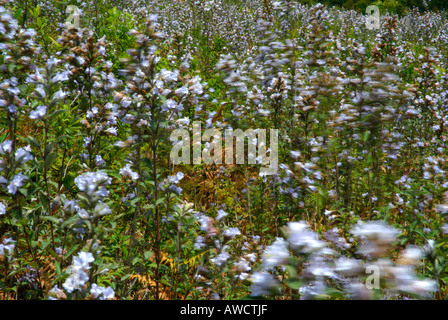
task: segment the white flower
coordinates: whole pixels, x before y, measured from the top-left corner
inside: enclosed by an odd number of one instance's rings
[[[5,215],[6,213],[6,207],[1,201],[0,203],[0,215]]]
[[[262,259],[263,257],[263,269],[269,269],[278,266],[282,265],[284,263],[289,259],[290,255],[287,248],[287,242],[282,238],[277,238],[275,242],[271,245],[266,247],[266,249],[263,254]]]
[[[15,247],[15,241],[10,238],[5,238],[7,239],[4,239],[2,244],[0,244],[0,256],[4,256],[5,255],[10,257]]]
[[[210,261],[218,266],[220,266],[227,261],[230,257],[230,255],[225,251],[226,247],[227,246],[225,246],[220,254],[219,254],[215,257],[211,259],[210,260]]]
[[[399,233],[399,231],[391,227],[382,221],[370,221],[363,223],[359,224],[353,228],[352,227],[351,233],[359,237],[363,240],[363,245],[360,247],[359,252],[360,253],[367,257],[377,259],[386,256],[392,244],[396,239],[396,237]]]
[[[36,110],[30,112],[30,116],[29,114],[30,119],[41,120],[42,120],[46,113],[47,109],[47,107],[45,106],[38,106],[36,109]]]
[[[59,64],[60,60],[54,57],[47,59],[47,68],[50,70],[54,68],[55,66]]]
[[[111,213],[112,212],[108,205],[100,201],[95,207],[94,211],[94,215],[97,216],[103,216]]]
[[[117,129],[115,127],[111,127],[109,128],[108,128],[105,130],[106,132],[111,134],[115,136],[117,135]]]
[[[0,144],[0,154],[2,154],[3,155],[12,151],[12,141],[10,140],[5,140],[4,142]]]
[[[361,273],[363,269],[363,265],[361,261],[356,259],[348,258],[347,259],[344,255],[337,260],[335,262],[335,271],[337,271],[346,274],[354,274]]]
[[[106,52],[105,48],[104,46],[100,46],[100,48],[98,50],[98,55],[100,56],[104,56]]]
[[[96,155],[95,160],[95,165],[97,166],[101,166],[105,165],[105,163],[103,159],[100,155]]]
[[[71,273],[71,274],[66,280],[63,285],[64,289],[71,293],[75,290],[81,288],[89,279],[88,273],[87,273],[90,268],[90,263],[94,261],[94,258],[91,252],[80,252],[77,257],[74,257],[72,265],[67,268],[67,271]]]
[[[180,97],[184,95],[188,95],[189,92],[188,89],[189,88],[183,87],[180,88],[175,90],[174,92],[176,96]]]
[[[80,208],[76,200],[71,199],[64,202],[64,204],[63,209],[68,212],[71,212],[78,211]]]
[[[20,173],[16,175],[10,183],[7,188],[8,188],[8,192],[14,195],[16,194],[18,188],[19,188],[23,185],[23,181],[27,179],[27,176],[26,176],[21,173]]]
[[[33,157],[30,152],[31,152],[31,150],[30,145],[25,146],[27,147],[17,149],[15,153],[15,160],[18,162],[22,163],[22,164],[30,160],[33,160]]]
[[[76,59],[79,65],[84,65],[85,61],[85,59],[82,59],[84,58],[78,56],[77,58],[76,56]]]
[[[168,178],[169,182],[175,184],[179,183],[182,178],[183,180],[184,174],[181,172],[177,172],[176,175],[170,176]]]
[[[228,215],[224,210],[220,209],[217,212],[217,218],[215,219],[220,220],[222,219]]]
[[[66,95],[66,93],[60,89],[61,90],[59,90],[53,95],[52,102],[56,102],[62,100]]]
[[[183,106],[175,101],[171,99],[168,99],[162,107],[163,110],[166,111],[170,110],[171,111],[177,112],[183,110]]]
[[[90,252],[86,252],[82,251],[78,253],[78,256],[73,258],[73,264],[76,266],[80,266],[84,268],[90,268],[89,264],[95,260],[92,253]]]
[[[77,266],[69,266],[67,269],[71,274],[66,280],[63,284],[64,289],[71,293],[75,290],[80,289],[89,279],[88,275],[81,267]]]
[[[291,156],[293,159],[297,159],[299,158],[301,154],[300,151],[290,151],[291,155]]]
[[[79,216],[83,219],[89,219],[90,217],[88,213],[85,209],[81,208],[80,208],[77,213],[78,213]]]
[[[401,256],[404,259],[415,261],[419,260],[423,256],[423,252],[422,249],[416,246],[408,246],[403,252]]]
[[[138,173],[131,170],[130,165],[131,164],[126,164],[126,166],[120,169],[119,173],[124,177],[126,178],[127,177],[131,178],[134,181],[136,181],[139,177]]]
[[[318,235],[314,232],[310,230],[307,223],[303,221],[299,222],[288,222],[288,233],[289,235],[288,240],[292,246],[294,248],[300,252],[305,253],[310,253],[315,252],[320,250],[326,246],[325,242],[318,239]]]
[[[170,82],[177,81],[179,75],[179,71],[177,70],[173,71],[175,72],[168,71],[164,69],[162,69],[160,75],[161,79],[167,82]]]
[[[228,228],[223,232],[223,236],[227,238],[233,239],[236,236],[241,234],[240,230],[237,228]]]
[[[91,291],[90,289],[90,293],[96,300],[99,296],[99,300],[113,299],[115,295],[114,291],[109,285],[107,288],[100,286],[95,285],[97,284],[92,284]]]
[[[104,196],[108,194],[108,192],[105,188],[105,185],[111,184],[111,179],[106,173],[99,171],[95,172],[87,172],[75,178],[75,183],[80,191],[87,193],[89,196],[94,195],[100,196]]]
[[[254,296],[259,296],[271,294],[278,288],[279,282],[270,274],[266,272],[255,272],[249,280],[253,283],[251,287],[251,295]]]
[[[448,234],[448,224],[444,223],[446,224],[443,224],[441,228],[443,233],[446,234]]]
[[[52,78],[52,82],[55,83],[63,81],[69,80],[68,73],[69,72],[59,72]]]

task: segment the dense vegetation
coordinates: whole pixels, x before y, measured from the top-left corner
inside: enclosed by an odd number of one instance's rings
[[[364,14],[339,7],[283,1],[177,0],[141,1],[0,1],[0,299],[232,299],[250,297],[277,299],[444,299],[447,293],[448,185],[447,117],[448,99],[448,23],[445,11],[406,9],[397,16],[380,8],[380,29],[367,29]],[[261,129],[278,129],[278,170],[276,175],[259,175],[262,164],[248,162],[248,147],[243,162],[175,164],[170,151],[179,143],[169,138],[175,129],[193,131],[196,122],[204,129],[254,129],[260,141]],[[213,144],[210,139],[202,141],[203,155]],[[80,8],[79,28],[73,10],[68,5]],[[361,1],[352,1],[349,7],[362,6]],[[349,1],[328,3],[348,6]]]
[[[390,13],[401,14],[401,15],[410,10],[417,9],[422,12],[423,11],[433,11],[444,10],[448,9],[448,3],[444,0],[378,0],[374,1],[364,0],[325,0],[320,2],[331,6],[335,6],[342,7],[346,9],[355,10],[359,12],[365,12],[366,8],[370,5],[374,5],[378,6],[382,10],[387,11]],[[309,1],[305,0],[305,2],[310,3],[317,3],[312,0]]]

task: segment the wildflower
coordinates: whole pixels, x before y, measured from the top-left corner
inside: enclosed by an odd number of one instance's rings
[[[182,188],[175,185],[172,185],[168,188],[173,191],[177,194],[179,195],[181,194],[183,190]]]
[[[53,95],[52,99],[52,103],[57,102],[63,99],[66,95],[66,93],[60,89],[61,90],[59,90]]]
[[[272,275],[264,271],[260,272],[257,272],[252,275],[249,280],[252,282],[251,291],[251,296],[259,296],[268,295],[273,293],[277,293],[279,284],[277,280],[274,279]]]
[[[344,256],[341,257],[335,261],[335,271],[336,271],[349,275],[358,274],[362,272],[363,270],[362,262],[356,259],[351,259]]]
[[[115,293],[113,289],[109,286],[107,288],[100,286],[95,285],[97,284],[92,284],[92,286],[90,290],[90,294],[96,299],[99,298],[99,300],[105,300],[112,299],[115,297]]]
[[[110,127],[105,130],[105,131],[110,134],[116,136],[117,134],[117,129],[114,127]]]
[[[19,187],[20,188],[23,184],[23,182],[29,178],[21,173],[18,173],[13,179],[8,186],[8,192],[14,195],[15,195]]]
[[[234,264],[238,272],[243,272],[250,271],[251,269],[251,268],[249,263],[250,262],[243,258],[241,258],[236,262]]]
[[[139,176],[139,174],[138,173],[131,170],[130,165],[131,164],[126,164],[126,166],[120,169],[119,173],[125,177],[125,178],[128,177],[132,179],[134,181],[138,180]]]
[[[103,216],[111,213],[112,212],[108,205],[100,201],[99,201],[95,207],[94,210],[94,216]]]
[[[229,253],[228,253],[225,251],[223,251],[215,257],[211,259],[210,260],[210,261],[218,266],[222,266],[222,264],[226,262],[230,257]]]
[[[287,248],[287,242],[282,238],[277,238],[272,245],[266,247],[266,249],[263,253],[263,268],[267,269],[279,266],[284,263],[289,259],[290,255]]]
[[[176,175],[170,176],[168,178],[169,182],[175,184],[179,183],[181,179],[182,180],[184,176],[185,175],[181,172],[177,172]]]
[[[47,109],[47,107],[45,106],[38,106],[36,109],[36,110],[30,112],[30,116],[29,114],[30,119],[41,120],[42,120],[46,113]]]
[[[84,209],[83,208],[79,208],[77,211],[77,214],[83,219],[89,219],[90,217],[89,213]]]
[[[103,159],[100,155],[96,155],[95,158],[95,165],[97,166],[101,166],[105,165],[105,163]]]
[[[223,236],[229,239],[233,239],[236,236],[241,234],[240,230],[237,228],[228,228],[223,232]]]
[[[359,252],[367,257],[375,258],[380,258],[386,256],[388,251],[391,247],[392,243],[396,240],[396,236],[398,235],[399,231],[389,226],[383,221],[371,221],[355,226],[357,227],[352,228],[351,233],[363,239],[364,243]]]
[[[5,238],[2,244],[0,244],[0,256],[11,256],[12,253],[15,247],[15,241],[10,238]]]
[[[310,253],[318,251],[326,246],[326,243],[318,239],[317,234],[310,230],[306,222],[300,221],[302,222],[292,222],[288,223],[288,240],[293,248],[303,253]]]
[[[17,149],[15,153],[15,160],[20,163],[22,164],[28,161],[33,160],[33,156],[30,154],[31,150],[30,145],[25,146],[27,147]]]
[[[204,247],[206,247],[205,240],[206,239],[202,236],[197,236],[194,244],[195,249],[200,249]]]
[[[71,274],[66,280],[63,285],[64,289],[65,289],[70,293],[76,290],[82,288],[89,279],[88,273],[87,273],[90,268],[90,263],[94,261],[94,258],[91,252],[79,252],[77,257],[73,257],[72,265],[67,268],[67,269]]]
[[[4,155],[12,151],[12,141],[10,140],[5,140],[4,142],[0,144],[0,154]]]
[[[105,185],[111,184],[111,178],[107,174],[100,171],[95,172],[87,172],[75,178],[75,183],[80,191],[87,193],[90,196],[94,195],[99,196],[103,196],[108,194],[107,190],[105,189]]]
[[[1,201],[0,203],[0,215],[5,215],[6,213],[6,207]]]
[[[69,80],[68,72],[64,71],[65,72],[59,72],[52,78],[52,82],[55,83]]]
[[[423,257],[423,250],[420,248],[416,246],[408,246],[402,253],[400,256],[399,263],[403,265],[404,264],[415,264],[419,259]]]
[[[221,220],[228,215],[224,210],[220,209],[217,212],[217,218],[216,218],[218,221]]]

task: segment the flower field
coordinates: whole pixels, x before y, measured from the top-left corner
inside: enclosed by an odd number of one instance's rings
[[[82,1],[0,0],[0,300],[225,300],[248,299],[293,300],[362,300],[446,299],[448,288],[448,15],[441,7],[403,5],[395,12],[388,1],[371,1],[377,10],[377,17],[365,13],[365,5],[356,10],[309,1],[233,0]]]

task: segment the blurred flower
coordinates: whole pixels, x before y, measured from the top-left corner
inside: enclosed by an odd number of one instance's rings
[[[47,109],[47,107],[45,106],[38,106],[36,109],[36,110],[30,112],[30,116],[29,114],[30,119],[41,120],[42,120],[46,113]]]
[[[303,221],[299,222],[289,222],[287,227],[288,235],[288,240],[292,247],[299,252],[308,254],[323,249],[327,245],[325,242],[318,239],[318,235],[314,232],[310,230],[307,223]]]
[[[8,188],[8,192],[14,195],[15,195],[19,187],[20,188],[22,186],[24,181],[28,179],[29,178],[21,173],[20,173],[16,175],[10,183],[7,188]]]
[[[27,147],[17,149],[15,153],[15,160],[20,163],[22,164],[28,161],[33,160],[33,157],[30,152],[31,152],[31,148],[30,145],[25,146]]]
[[[107,195],[106,191],[105,186],[111,184],[111,179],[106,173],[99,171],[95,172],[87,172],[76,177],[75,179],[75,183],[80,191],[87,193],[90,196],[94,195],[101,196]]]
[[[287,242],[282,238],[277,238],[272,245],[267,246],[262,256],[263,262],[263,269],[269,269],[274,267],[279,266],[287,262],[290,256],[287,247]]]
[[[252,283],[250,290],[251,290],[251,296],[259,296],[268,295],[272,294],[279,293],[279,282],[274,279],[272,275],[266,272],[262,271],[263,272],[257,272],[252,275],[249,279]]]
[[[4,256],[4,255],[9,257],[13,253],[15,246],[15,244],[16,242],[10,238],[5,238],[0,246],[0,256]]]
[[[107,288],[100,286],[95,285],[97,284],[92,284],[92,286],[90,290],[90,294],[96,299],[99,298],[99,300],[104,300],[113,299],[115,296],[114,290],[109,286]]]
[[[134,181],[138,180],[139,176],[137,172],[132,171],[130,167],[130,164],[126,164],[125,167],[121,168],[119,172],[124,178],[128,177],[132,179]]]

